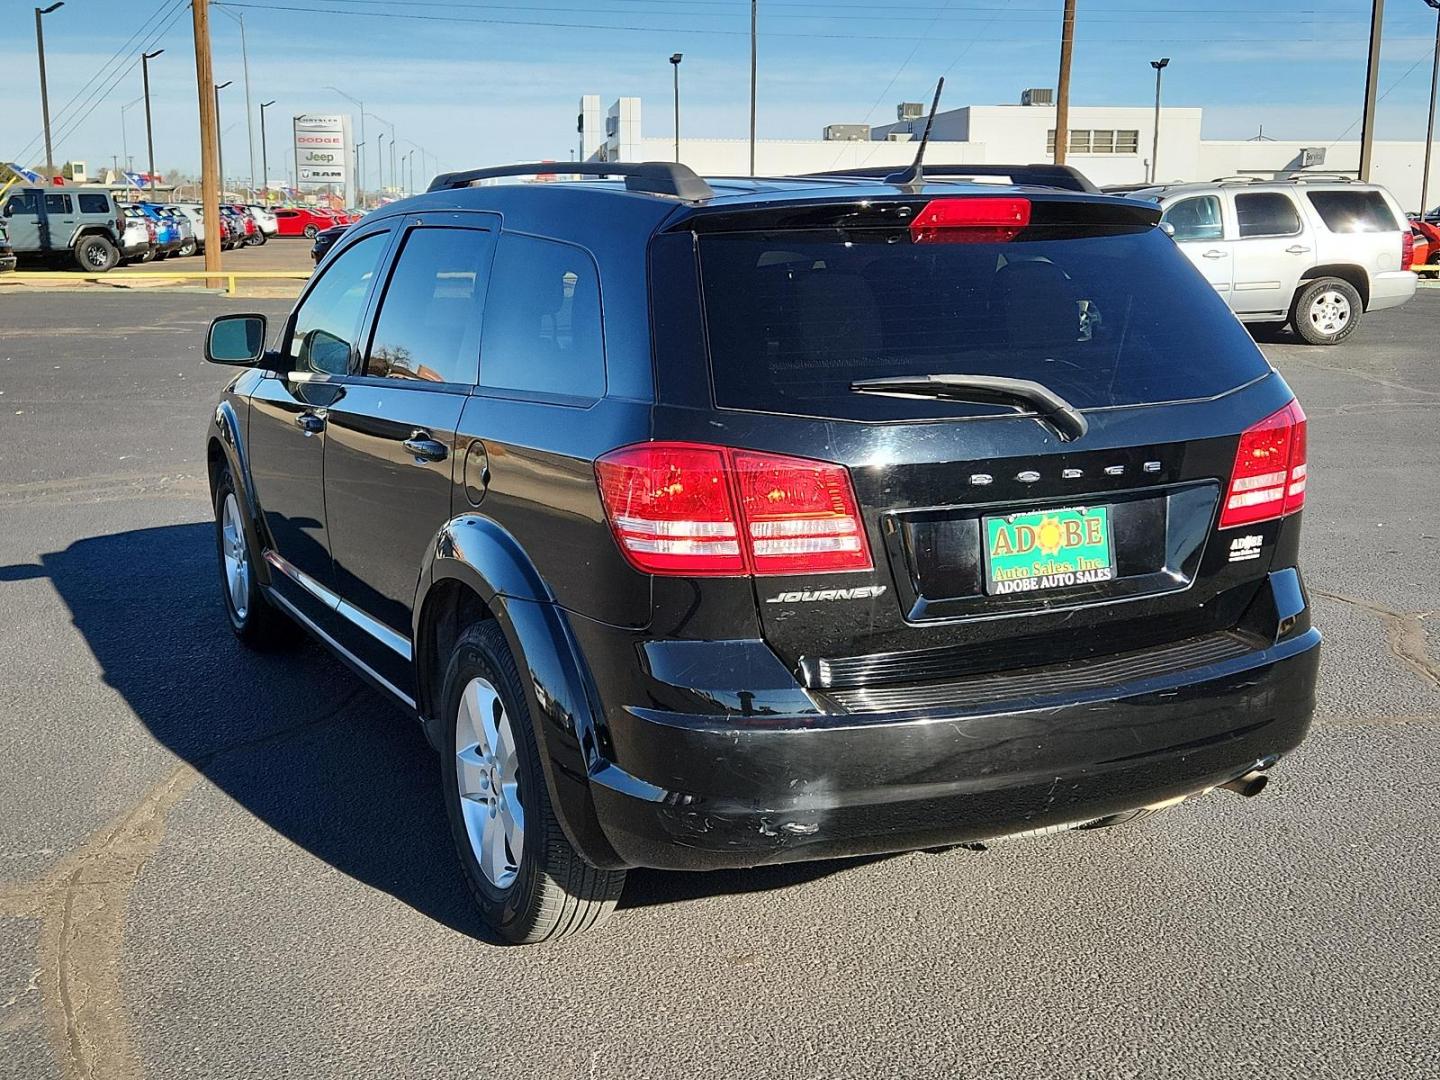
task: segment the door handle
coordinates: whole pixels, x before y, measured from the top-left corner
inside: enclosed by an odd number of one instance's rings
[[[1309,252],[1311,248],[1304,245],[1296,244],[1287,248],[1285,252],[1292,254],[1301,254]]]
[[[432,438],[429,432],[417,430],[401,444],[405,450],[415,458],[416,463],[442,461],[447,455],[448,451],[444,444]]]
[[[1227,254],[1225,251],[1217,249],[1211,249],[1203,252],[1203,257],[1209,259],[1215,259],[1224,258]]]
[[[323,416],[313,412],[306,411],[297,415],[295,422],[307,438],[323,431],[326,425],[326,420]]]

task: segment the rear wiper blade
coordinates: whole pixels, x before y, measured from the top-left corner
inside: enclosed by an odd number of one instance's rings
[[[1044,385],[1030,380],[988,375],[943,373],[939,374],[864,379],[851,382],[850,389],[855,392],[905,394],[1033,408],[1060,436],[1063,441],[1075,441],[1088,431],[1087,419],[1064,398]]]

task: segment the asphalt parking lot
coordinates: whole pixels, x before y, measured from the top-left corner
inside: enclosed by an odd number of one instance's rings
[[[204,473],[203,426],[225,373],[201,362],[202,331],[212,315],[240,309],[283,314],[284,302],[105,291],[0,296],[0,1038],[0,1077],[237,1077],[786,1077],[1437,1077],[1440,1034],[1440,572],[1440,377],[1435,346],[1440,289],[1365,323],[1346,346],[1317,350],[1281,334],[1262,346],[1299,393],[1311,420],[1305,568],[1326,650],[1315,730],[1262,797],[1195,800],[1141,825],[966,850],[709,875],[633,874],[622,908],[602,931],[556,946],[503,950],[482,938],[449,844],[435,760],[416,729],[318,647],[264,657],[241,650],[223,623]]]

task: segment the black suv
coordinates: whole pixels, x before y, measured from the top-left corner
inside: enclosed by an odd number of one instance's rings
[[[498,175],[550,171],[541,165],[443,175],[423,194],[376,211],[344,233],[267,352],[263,316],[223,316],[210,328],[208,359],[249,366],[227,386],[209,427],[208,458],[227,613],[243,641],[271,646],[297,621],[415,716],[441,755],[444,794],[459,854],[485,918],[505,940],[533,941],[591,927],[615,905],[627,867],[718,868],[975,843],[996,837],[1116,823],[1220,786],[1252,794],[1310,725],[1320,645],[1296,563],[1306,482],[1306,420],[1289,388],[1162,228],[1156,205],[1103,195],[1064,167],[995,168],[978,182],[843,176],[704,181],[680,165],[572,166],[623,178],[475,186]]]

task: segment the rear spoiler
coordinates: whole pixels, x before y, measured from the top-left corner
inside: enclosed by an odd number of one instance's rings
[[[1018,165],[996,164],[938,164],[927,162],[924,167],[925,178],[960,179],[982,177],[1006,177],[1013,185],[1049,187],[1092,194],[1100,193],[1099,189],[1080,171],[1070,166],[1044,163]],[[803,174],[807,178],[829,178],[886,179],[894,173],[894,166],[876,166]]]

